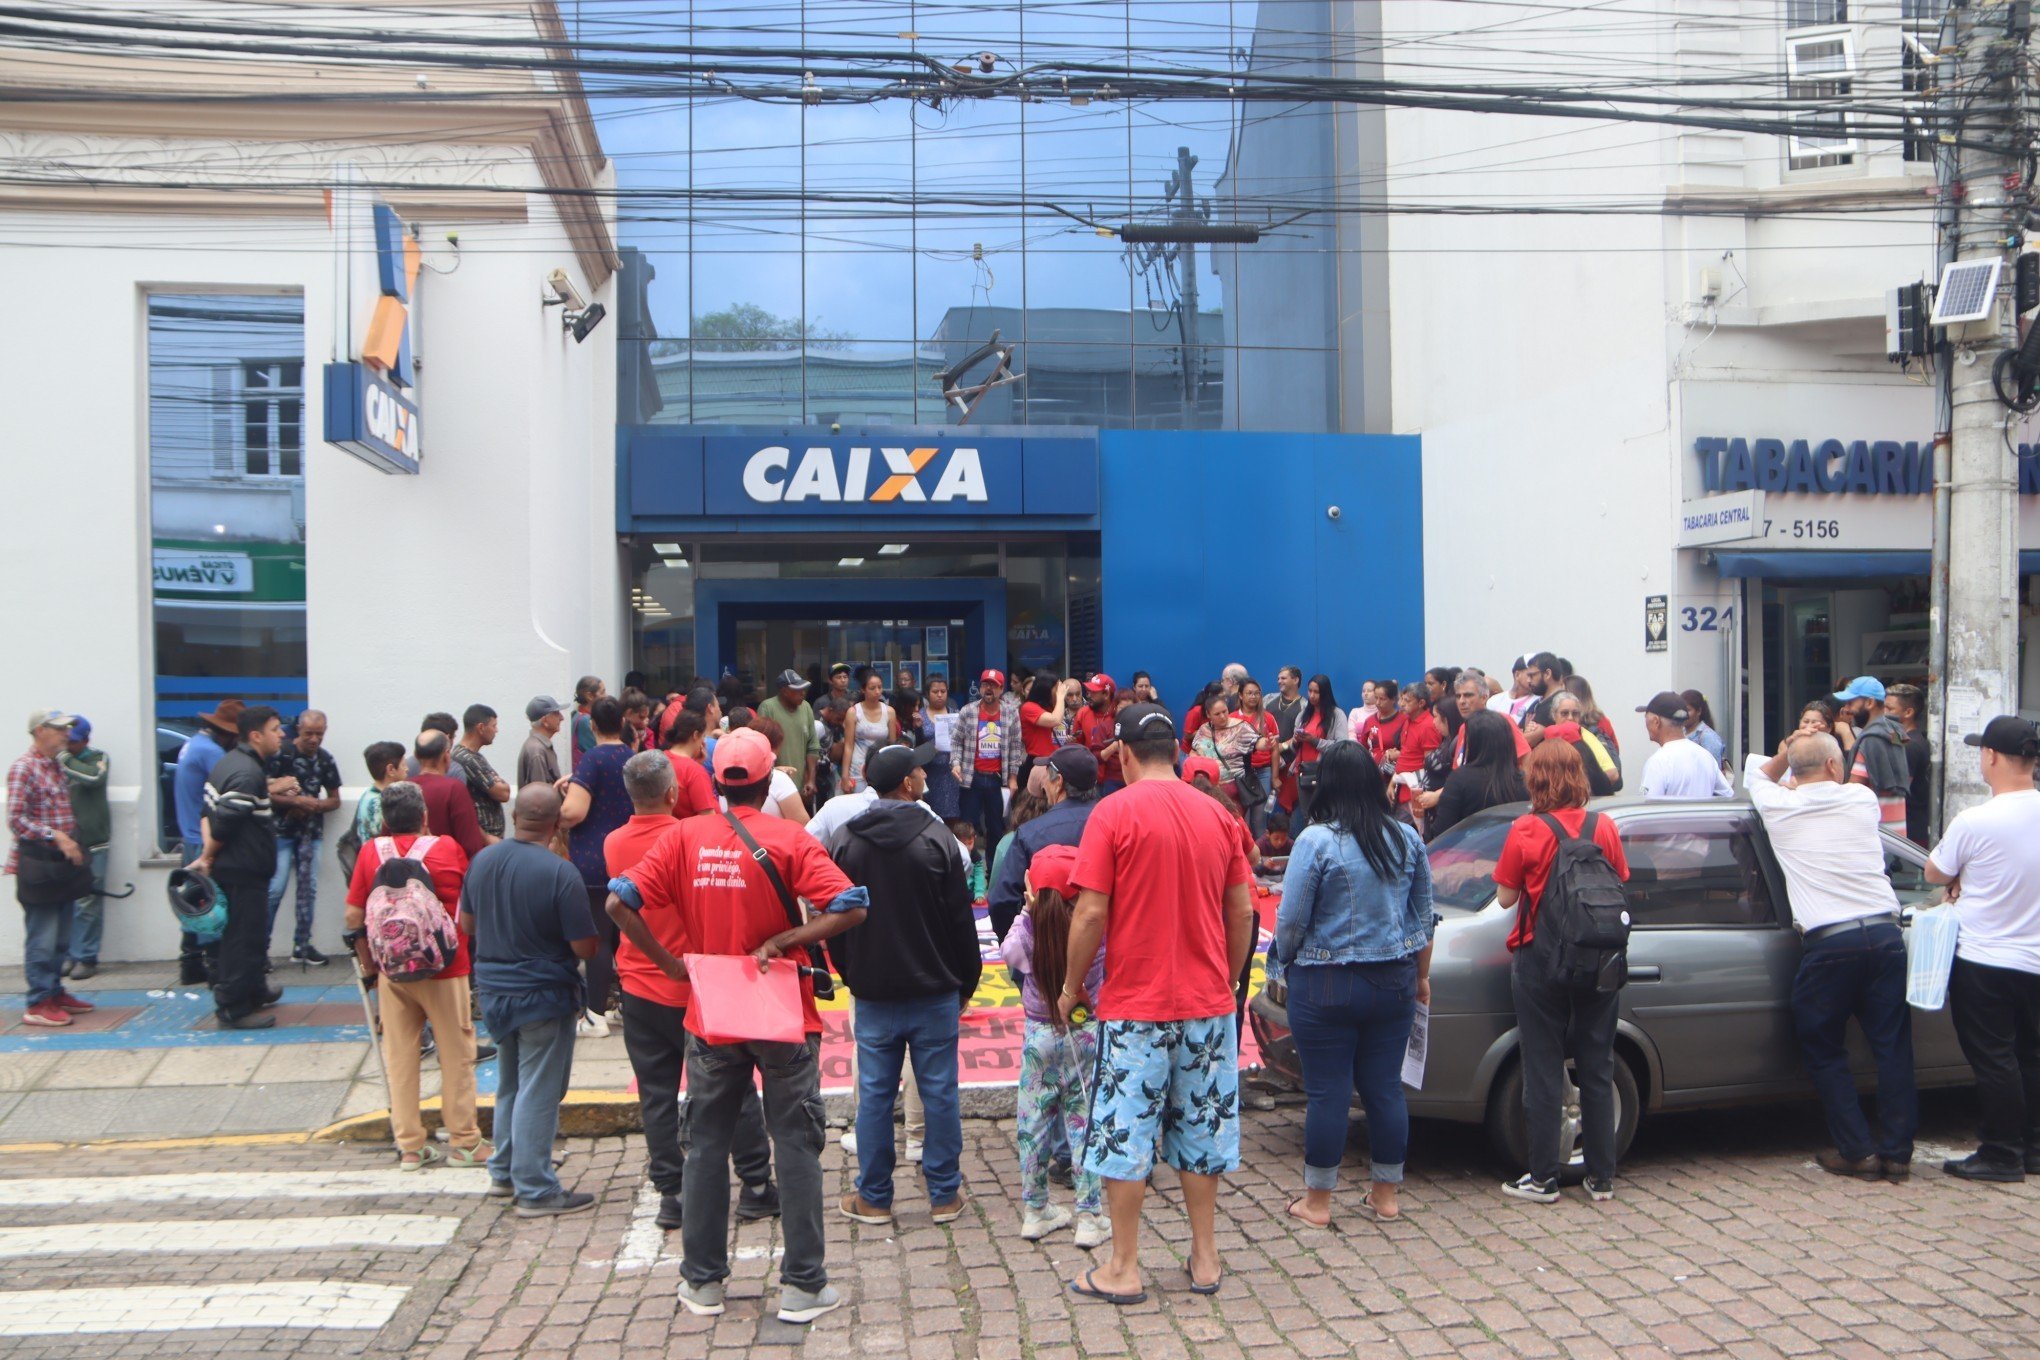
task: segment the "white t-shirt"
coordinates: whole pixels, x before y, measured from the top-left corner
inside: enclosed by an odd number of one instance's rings
[[[1943,874],[1960,877],[1957,957],[1980,964],[2040,974],[2040,791],[2027,789],[1999,795],[1958,815],[1931,853],[1929,862]]]
[[[1733,788],[1716,761],[1706,750],[1690,740],[1681,737],[1663,745],[1649,757],[1644,767],[1642,788],[1644,798],[1662,800],[1722,798],[1733,796]]]
[[[806,828],[833,856],[843,845],[842,829],[877,803],[880,796],[866,784],[856,792],[831,798],[811,818]],[[951,841],[967,873],[969,867],[969,856],[952,836]],[[941,818],[923,802],[915,804],[939,823]]]
[[[1802,932],[1873,915],[1896,913],[1900,907],[1884,867],[1877,796],[1866,786],[1819,781],[1788,788],[1765,777],[1766,756],[1752,752],[1747,758],[1744,773],[1746,791],[1759,812],[1787,881],[1793,918]]]
[[[784,771],[775,767],[771,779],[767,798],[760,810],[763,814],[777,818],[783,817],[780,806],[784,798],[798,795],[799,789]],[[718,802],[723,811],[728,811],[729,806],[727,798],[718,797]]]

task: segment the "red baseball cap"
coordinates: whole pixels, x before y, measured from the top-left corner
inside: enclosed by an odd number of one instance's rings
[[[763,735],[750,728],[741,728],[726,733],[718,739],[712,762],[714,776],[718,782],[728,785],[748,785],[769,778],[773,768],[773,757],[770,744]]]
[[[1182,762],[1180,778],[1185,782],[1194,782],[1195,777],[1200,773],[1206,775],[1214,786],[1223,783],[1220,763],[1212,758],[1192,755]]]
[[[1033,855],[1026,872],[1027,880],[1033,891],[1052,890],[1067,901],[1074,902],[1080,891],[1072,880],[1078,859],[1076,847],[1056,845],[1042,848]]]
[[[1090,693],[1112,692],[1116,691],[1116,684],[1110,675],[1100,673],[1093,676],[1085,684],[1084,688]]]
[[[1003,687],[1006,683],[1006,677],[1004,673],[996,669],[986,669],[979,677],[980,683],[991,682]]]

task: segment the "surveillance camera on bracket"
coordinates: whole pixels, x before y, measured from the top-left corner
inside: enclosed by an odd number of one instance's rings
[[[588,304],[563,269],[554,269],[546,276],[545,285],[551,296],[542,297],[542,306],[564,305],[570,312],[585,310]]]

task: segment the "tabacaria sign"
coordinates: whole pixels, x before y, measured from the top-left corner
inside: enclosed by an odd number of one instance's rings
[[[1708,494],[1754,490],[1767,492],[1839,495],[1912,496],[1931,494],[1934,487],[1932,441],[1801,439],[1702,437],[1693,442],[1701,463],[1703,489]],[[2030,445],[2019,445],[2019,493],[2040,496],[2040,449]]]

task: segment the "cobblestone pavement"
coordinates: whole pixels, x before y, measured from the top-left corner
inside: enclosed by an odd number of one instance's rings
[[[1819,1118],[1804,1106],[1681,1117],[1648,1124],[1611,1204],[1524,1205],[1503,1200],[1477,1131],[1421,1122],[1415,1130],[1404,1222],[1383,1226],[1359,1219],[1345,1190],[1338,1231],[1316,1231],[1281,1216],[1300,1176],[1301,1109],[1250,1113],[1243,1142],[1248,1164],[1220,1198],[1220,1235],[1229,1275],[1216,1300],[1191,1295],[1180,1267],[1186,1236],[1173,1174],[1158,1171],[1144,1240],[1151,1300],[1127,1311],[1073,1299],[1063,1284],[1087,1259],[1064,1231],[1037,1245],[1018,1240],[1010,1126],[967,1123],[966,1175],[975,1200],[960,1223],[935,1228],[903,1180],[895,1231],[829,1218],[831,1274],[851,1304],[806,1330],[776,1323],[776,1225],[739,1228],[727,1315],[697,1320],[676,1310],[677,1244],[650,1225],[638,1137],[563,1143],[567,1183],[602,1195],[592,1215],[522,1222],[478,1192],[477,1172],[393,1176],[384,1155],[347,1147],[8,1155],[0,1172],[0,1355],[48,1360],[202,1354],[217,1360],[392,1352],[448,1360],[517,1355],[562,1360],[713,1356],[1079,1357],[1408,1356],[2040,1356],[2040,1184],[1987,1188],[1948,1181],[1927,1163],[1967,1140],[1968,1101],[1944,1096],[1930,1102],[1920,1171],[1908,1185],[1843,1183],[1815,1169]],[[23,1205],[20,1177],[110,1178],[80,1201]],[[262,1249],[235,1255],[201,1248],[223,1219],[262,1226]],[[16,1335],[25,1314],[30,1328],[85,1317],[98,1335]],[[168,1302],[181,1331],[118,1331]],[[222,1181],[112,1182],[114,1176],[230,1173]],[[126,1243],[71,1226],[112,1220],[138,1225]],[[842,1151],[830,1144],[830,1185],[847,1187]],[[288,1200],[250,1178],[282,1171]]]

